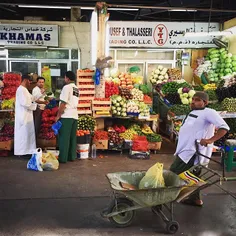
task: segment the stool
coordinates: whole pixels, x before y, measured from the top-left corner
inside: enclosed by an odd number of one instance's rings
[[[228,139],[227,141],[226,139],[224,150],[225,148],[225,159],[226,171],[230,172],[230,170],[231,172],[233,167],[236,167],[236,161],[234,159],[234,151],[236,148],[236,140],[232,139]]]

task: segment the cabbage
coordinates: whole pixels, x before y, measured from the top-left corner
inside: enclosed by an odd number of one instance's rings
[[[113,78],[118,77],[119,73],[120,73],[118,68],[113,68],[110,70],[110,74]]]
[[[186,98],[182,98],[181,101],[183,104],[189,104],[189,100]]]
[[[182,94],[182,88],[179,88],[178,91],[179,94]]]
[[[189,97],[194,97],[192,96],[196,93],[195,92],[194,90],[190,90],[188,93]]]

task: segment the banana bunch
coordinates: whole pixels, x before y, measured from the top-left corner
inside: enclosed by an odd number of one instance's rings
[[[215,83],[210,83],[212,84],[207,84],[203,86],[204,90],[216,90],[217,87]]]
[[[124,139],[127,140],[132,140],[135,135],[137,135],[137,132],[135,130],[131,129],[127,129],[124,133],[120,133],[119,136]]]
[[[13,97],[12,99],[8,99],[3,101],[2,100],[1,107],[3,110],[12,109],[14,108],[15,100]]]
[[[142,129],[142,133],[147,134],[152,134],[153,132],[151,128],[147,125],[145,124]]]

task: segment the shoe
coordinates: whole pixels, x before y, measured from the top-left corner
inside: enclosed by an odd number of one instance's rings
[[[199,199],[194,200],[190,199],[187,199],[180,202],[187,205],[189,205],[201,207],[203,206],[203,201]]]

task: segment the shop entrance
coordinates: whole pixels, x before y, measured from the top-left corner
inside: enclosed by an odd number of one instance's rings
[[[52,87],[52,91],[54,91],[57,89],[62,89],[62,88],[64,84],[64,78],[65,72],[69,70],[69,63],[67,62],[58,63],[46,62],[42,61],[41,63],[40,61],[40,70],[44,68],[45,67],[49,67],[50,69],[51,75]]]
[[[38,61],[21,61],[17,60],[19,61],[10,61],[10,71],[17,72],[21,72],[23,74],[33,73],[37,73],[38,75],[39,63]]]

